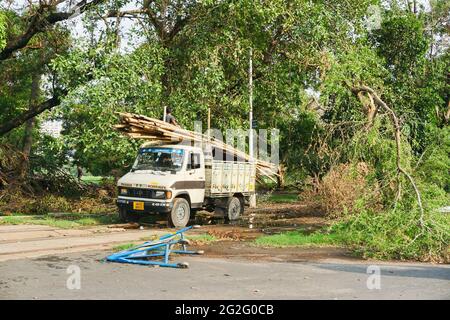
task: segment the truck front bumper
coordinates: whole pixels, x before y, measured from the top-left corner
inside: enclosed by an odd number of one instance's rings
[[[156,212],[161,213],[167,213],[171,211],[173,206],[173,203],[171,202],[153,201],[145,199],[139,200],[135,199],[137,200],[124,199],[118,198],[116,201],[117,206],[122,208],[124,207],[128,210],[132,212],[141,213],[152,213]],[[137,210],[133,209],[133,203],[136,202],[143,202],[144,204],[144,210]]]

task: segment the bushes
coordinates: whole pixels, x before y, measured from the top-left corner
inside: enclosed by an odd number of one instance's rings
[[[424,150],[421,160],[417,169],[417,173],[423,181],[434,184],[447,192],[450,192],[450,176],[449,172],[450,164],[450,139],[447,138],[450,136],[450,127],[445,127],[443,128],[430,128],[430,139],[432,139],[429,143],[428,147]]]
[[[37,199],[29,206],[29,209],[25,211],[34,214],[46,214],[50,212],[65,212],[70,211],[71,207],[70,203],[68,202],[66,198],[53,195],[47,195]]]
[[[326,145],[331,147],[328,153],[334,155],[331,159],[331,167],[321,180],[314,183],[315,196],[329,217],[337,219],[328,232],[337,242],[350,246],[360,255],[367,258],[386,259],[401,259],[427,261],[449,262],[450,228],[450,215],[439,213],[438,208],[449,204],[449,177],[448,170],[450,163],[449,153],[448,128],[430,128],[430,138],[423,154],[415,154],[411,146],[415,143],[410,136],[401,136],[400,163],[402,168],[412,176],[421,194],[424,212],[422,216],[415,193],[410,181],[403,174],[399,174],[396,159],[397,151],[395,141],[392,136],[394,129],[386,116],[379,115],[370,128],[358,129],[348,137],[340,135],[332,137]],[[338,139],[340,143],[330,143]]]
[[[323,177],[322,181],[316,183],[314,193],[307,191],[301,194],[303,198],[313,197],[320,203],[322,208],[329,218],[337,218],[347,213],[354,213],[361,208],[362,203],[366,206],[374,208],[380,208],[380,195],[376,185],[368,183],[368,176],[371,171],[370,167],[364,162],[360,162],[355,164],[340,164],[335,166]]]
[[[425,225],[423,229],[419,224],[419,210],[408,211],[398,207],[397,209],[379,213],[369,210],[365,210],[333,225],[330,230],[341,242],[354,248],[357,253],[366,258],[387,259],[414,260],[440,262],[449,262],[450,228],[450,216],[433,211],[427,212],[424,218]]]
[[[99,214],[102,213],[113,213],[116,211],[116,207],[112,198],[106,196],[90,197],[84,197],[77,199],[72,199],[60,196],[49,194],[31,198],[19,193],[14,194],[9,194],[8,198],[0,200],[0,215],[3,214],[8,215],[16,213],[31,215],[44,215],[48,213],[58,213],[63,212]]]
[[[450,215],[439,212],[439,208],[447,204],[450,196],[439,186],[421,181],[416,181],[421,192],[424,206],[424,214],[422,218],[412,186],[408,185],[405,179],[401,179],[402,183],[402,197],[397,201],[393,201],[380,210],[365,204],[363,199],[358,200],[359,208],[352,214],[347,215],[333,225],[329,231],[337,237],[342,243],[351,246],[360,255],[366,258],[412,260],[439,262],[450,262],[449,250],[450,246]]]

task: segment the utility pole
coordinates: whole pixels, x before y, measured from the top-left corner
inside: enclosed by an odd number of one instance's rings
[[[253,162],[255,166],[256,171],[256,164],[254,155],[253,144],[253,116],[253,77],[252,54],[252,48],[250,48],[249,57],[249,69],[248,73],[249,79],[249,108],[250,106],[249,115],[249,148],[250,162]],[[256,184],[255,186],[255,193],[250,196],[249,200],[249,204],[250,208],[256,208]]]
[[[207,121],[208,133],[208,140],[210,137],[211,121],[211,108],[208,108],[208,117]]]

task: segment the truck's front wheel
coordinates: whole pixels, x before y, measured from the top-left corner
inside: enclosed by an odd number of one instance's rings
[[[176,198],[173,203],[173,207],[169,215],[169,225],[172,227],[184,227],[188,224],[190,217],[190,207],[189,203],[186,199],[182,198]]]

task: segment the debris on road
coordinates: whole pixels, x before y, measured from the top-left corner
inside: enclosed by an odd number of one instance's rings
[[[186,249],[189,242],[184,236],[184,232],[199,226],[190,226],[177,231],[176,232],[167,234],[162,236],[156,241],[148,241],[141,245],[136,247],[113,254],[107,257],[106,260],[112,262],[126,263],[146,265],[177,268],[188,268],[189,264],[185,262],[179,263],[169,263],[169,258],[171,253],[184,254],[203,254],[203,251],[191,251]],[[177,245],[181,246],[181,249],[171,249]],[[162,256],[163,260],[156,260],[153,258],[157,258]]]

